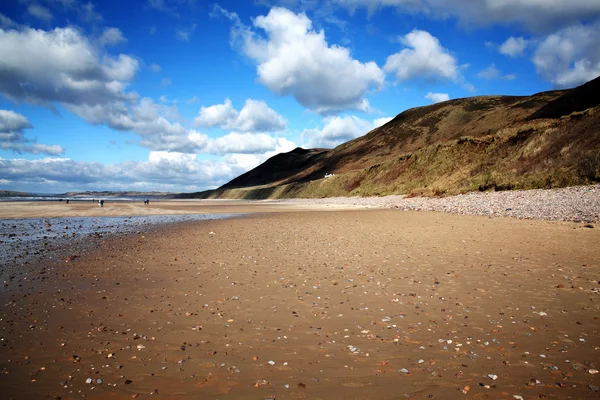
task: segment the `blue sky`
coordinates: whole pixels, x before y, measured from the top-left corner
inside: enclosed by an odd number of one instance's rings
[[[194,191],[217,187],[274,155],[298,147],[332,147],[368,132],[406,109],[456,98],[493,94],[526,95],[551,89],[574,87],[600,75],[600,1],[582,0],[379,0],[272,0],[207,2],[199,0],[84,1],[80,0],[18,0],[0,3],[0,189],[53,193],[76,190],[127,190]]]

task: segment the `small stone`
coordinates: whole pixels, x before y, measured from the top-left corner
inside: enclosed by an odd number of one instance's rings
[[[96,383],[99,385],[103,383],[103,380],[101,379],[97,379]]]
[[[498,376],[494,374],[488,374],[488,376],[491,380],[495,380],[494,381],[498,379]]]
[[[93,382],[92,378],[87,378],[86,381],[87,384],[91,384]]]
[[[275,362],[271,360],[267,362],[269,363],[268,364],[272,366],[275,365]]]
[[[589,369],[588,372],[589,373],[593,375],[598,374],[599,371],[595,369]]]
[[[398,370],[398,372],[407,374],[410,372],[405,368],[401,368],[403,369]]]

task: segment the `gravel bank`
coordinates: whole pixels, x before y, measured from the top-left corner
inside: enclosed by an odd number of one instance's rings
[[[314,199],[302,199],[282,200],[282,202],[362,205],[375,208],[396,208],[406,210],[419,210],[445,212],[457,214],[511,217],[521,219],[534,219],[564,221],[600,222],[600,185],[594,185],[545,190],[528,190],[493,192],[474,192],[466,194],[442,198],[407,197],[403,196],[370,197],[364,198],[358,197]]]

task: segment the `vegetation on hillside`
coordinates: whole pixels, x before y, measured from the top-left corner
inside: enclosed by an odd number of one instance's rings
[[[571,90],[546,92],[527,97],[493,96],[459,99],[403,112],[387,124],[361,137],[343,144],[331,150],[297,150],[276,156],[218,189],[189,195],[188,197],[254,199],[307,197],[360,196],[377,196],[395,194],[442,196],[478,190],[495,190],[551,188],[600,182],[600,77],[582,86]],[[335,175],[324,179],[329,172]]]

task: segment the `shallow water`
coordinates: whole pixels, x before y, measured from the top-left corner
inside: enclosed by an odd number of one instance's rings
[[[6,219],[0,220],[0,275],[5,271],[6,266],[27,263],[34,257],[42,257],[49,261],[68,250],[71,245],[90,236],[101,237],[105,235],[133,233],[150,229],[159,225],[178,222],[210,220],[232,218],[241,214],[189,214],[185,215],[162,215],[122,217],[73,217],[18,219]]]

